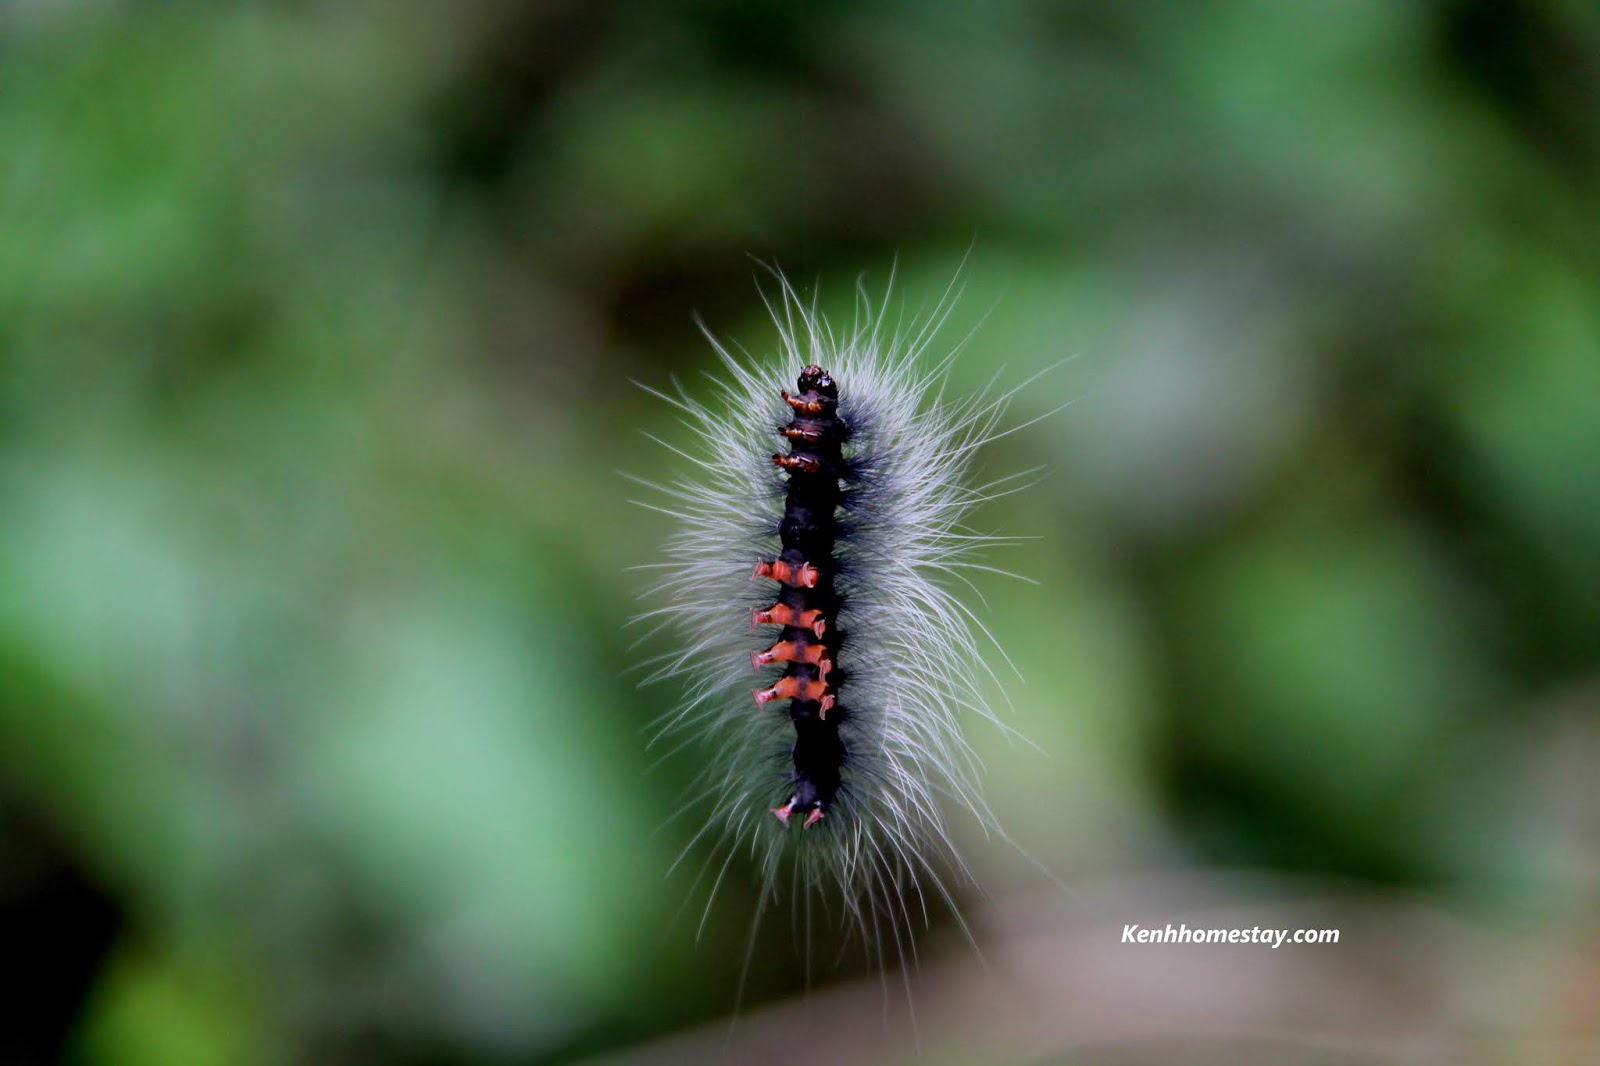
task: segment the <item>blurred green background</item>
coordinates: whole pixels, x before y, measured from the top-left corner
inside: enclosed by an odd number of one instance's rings
[[[962,840],[986,891],[962,896],[989,971],[944,916],[919,938],[922,1062],[1591,1062],[1600,995],[1600,9],[1584,1],[1120,3],[660,0],[631,3],[18,3],[0,8],[0,935],[12,987],[0,1006],[0,1063],[531,1063],[577,1061],[912,1061],[903,994],[823,945],[807,995],[787,917],[764,923],[732,1029],[755,879],[736,862],[696,944],[706,886],[666,871],[696,826],[666,821],[694,764],[645,751],[649,723],[677,693],[637,688],[629,618],[666,532],[616,470],[667,479],[675,463],[639,431],[683,439],[670,411],[630,382],[707,389],[714,358],[693,320],[760,354],[775,346],[751,256],[778,263],[826,311],[849,318],[856,279],[916,314],[959,273],[966,286],[942,344],[976,331],[954,374],[961,392],[1072,360],[1018,398],[1017,421],[1074,405],[992,448],[988,473],[1044,466],[1039,485],[984,509],[979,526],[1034,538],[993,560],[1041,582],[981,581],[989,624],[1021,671],[1005,719],[1044,751],[974,728],[996,814],[1058,886],[1000,840]],[[1155,950],[1116,946],[1123,922],[1158,925],[1198,913],[1213,925],[1342,926],[1339,948]]]

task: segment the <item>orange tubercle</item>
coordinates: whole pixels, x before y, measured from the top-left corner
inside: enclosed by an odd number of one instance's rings
[[[800,628],[809,628],[819,639],[826,631],[826,622],[820,609],[812,608],[799,611],[786,604],[779,603],[766,610],[758,609],[752,612],[752,628],[758,625],[771,624]]]
[[[786,391],[782,391],[781,395],[785,402],[795,410],[806,414],[821,414],[825,408],[824,402],[817,400],[808,401],[792,395]]]
[[[789,640],[776,643],[764,652],[751,652],[752,666],[758,670],[763,666],[774,662],[801,663],[819,666],[819,676],[825,676],[832,668],[832,661],[826,658],[826,647],[820,644]]]
[[[821,573],[808,562],[794,564],[781,560],[760,561],[754,567],[754,578],[771,578],[791,587],[815,588]]]
[[[774,454],[771,459],[775,465],[786,470],[799,470],[809,474],[819,473],[821,469],[821,462],[813,456],[803,455],[790,455]]]
[[[764,705],[774,700],[785,699],[793,699],[812,702],[827,700],[827,706],[832,706],[832,697],[823,681],[819,679],[804,680],[793,675],[782,678],[766,690],[753,690],[753,696],[758,705]]]

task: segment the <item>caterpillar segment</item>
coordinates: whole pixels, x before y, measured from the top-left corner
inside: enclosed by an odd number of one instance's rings
[[[812,427],[801,425],[790,425],[780,429],[779,434],[789,440],[812,444],[820,443],[822,436],[821,431]]]
[[[789,641],[781,640],[765,651],[751,653],[752,666],[758,671],[763,666],[774,662],[795,663],[804,663],[822,667],[821,672],[823,676],[832,670],[832,661],[826,658],[827,650],[825,645],[817,641],[807,641],[802,639]]]
[[[783,584],[795,587],[815,588],[819,577],[819,571],[809,563],[793,564],[782,559],[758,562],[753,574],[757,578],[772,578]]]
[[[824,713],[834,705],[835,698],[821,677],[806,679],[794,674],[786,674],[778,682],[764,690],[753,690],[756,703],[763,706],[771,701],[783,699],[792,699],[819,703]]]
[[[777,624],[786,627],[808,630],[819,638],[823,637],[827,629],[826,620],[819,609],[798,609],[781,602],[766,610],[757,610],[752,613],[752,628],[758,625]]]
[[[820,415],[829,412],[836,403],[832,405],[827,403],[827,398],[816,395],[814,390],[803,390],[801,395],[795,396],[783,390],[780,394],[783,400],[799,414]],[[806,368],[819,370],[821,368]]]
[[[772,459],[774,465],[789,471],[798,471],[810,474],[818,474],[822,472],[822,464],[812,456],[773,454]]]

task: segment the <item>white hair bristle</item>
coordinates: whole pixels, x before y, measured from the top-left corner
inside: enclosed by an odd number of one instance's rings
[[[883,309],[858,290],[856,321],[848,334],[839,334],[780,277],[781,297],[768,304],[782,341],[775,356],[764,360],[731,352],[708,333],[723,365],[712,402],[649,390],[677,409],[692,438],[684,447],[667,444],[682,463],[682,476],[656,488],[665,499],[638,501],[676,521],[642,620],[675,633],[682,649],[652,661],[648,681],[679,677],[687,683],[687,701],[662,716],[655,744],[704,745],[705,765],[685,810],[708,815],[684,855],[715,842],[704,872],[713,871],[712,900],[736,854],[751,854],[766,884],[757,912],[777,898],[783,879],[840,902],[869,945],[907,958],[914,909],[926,921],[923,898],[941,898],[959,918],[950,880],[973,881],[947,826],[946,808],[963,810],[987,831],[998,828],[978,786],[978,759],[962,733],[965,715],[995,720],[980,691],[990,672],[978,647],[989,631],[952,589],[976,592],[966,572],[991,569],[974,556],[1003,538],[976,533],[963,523],[975,506],[1017,488],[1019,475],[978,487],[965,483],[977,451],[999,435],[1002,416],[1019,389],[956,401],[945,392],[954,352],[930,360],[927,349],[953,306],[951,289],[925,319],[889,330]],[[796,734],[784,713],[751,703],[752,610],[771,605],[771,591],[752,579],[752,562],[773,557],[785,504],[785,475],[772,465],[778,430],[790,413],[783,395],[807,366],[826,368],[838,386],[837,415],[849,427],[835,551],[842,700],[850,711],[837,728],[846,752],[841,788],[826,820],[802,830],[779,824],[770,811],[792,786],[787,763]]]

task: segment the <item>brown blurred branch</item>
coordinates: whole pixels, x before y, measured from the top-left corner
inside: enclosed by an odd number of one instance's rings
[[[1600,1050],[1600,955],[1592,928],[1495,928],[1428,900],[1352,890],[1311,891],[1302,883],[1219,875],[1194,875],[1076,886],[1073,892],[1000,899],[977,917],[983,954],[953,948],[911,980],[911,1010],[899,976],[832,987],[719,1024],[692,1030],[602,1060],[608,1063],[782,1062],[787,1066],[828,1066],[913,1060],[919,1047],[934,1061],[1114,1061],[1118,1063],[1204,1061],[1386,1062],[1432,1066],[1483,1060],[1571,1064],[1595,1062]],[[1339,928],[1338,945],[1134,945],[1121,943],[1123,925],[1131,921],[1151,928],[1186,922],[1191,928]]]

